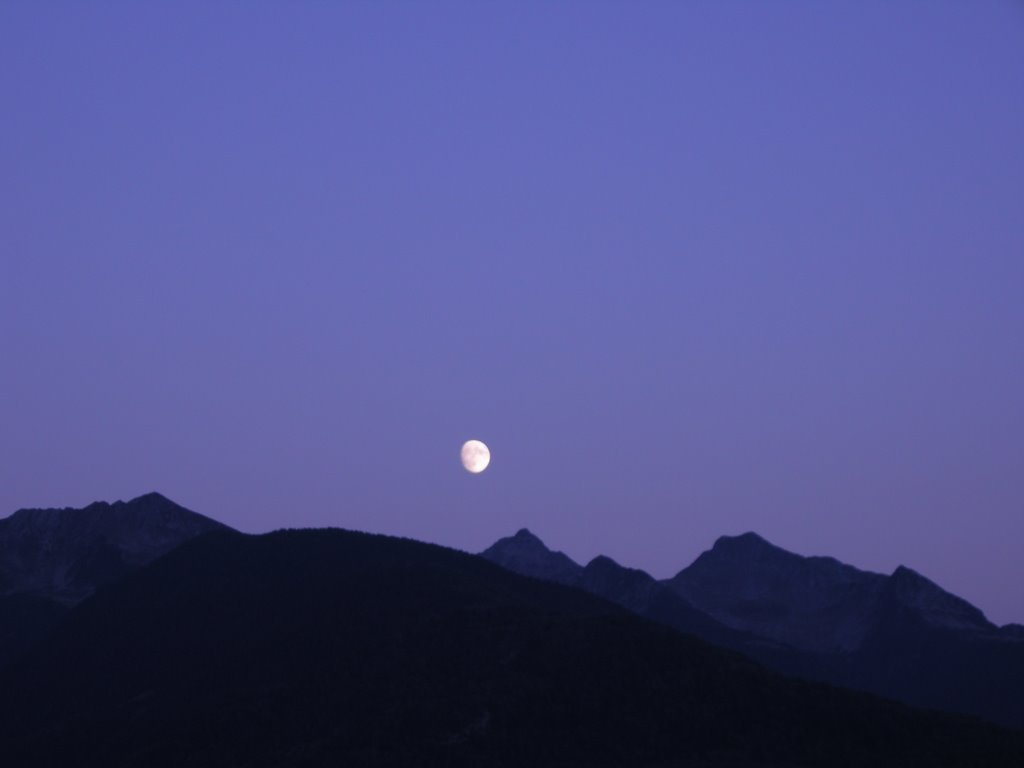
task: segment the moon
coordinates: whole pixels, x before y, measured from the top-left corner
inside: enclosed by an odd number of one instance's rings
[[[486,444],[478,440],[467,440],[462,446],[461,451],[461,460],[464,467],[467,471],[474,474],[478,474],[484,471],[490,463],[490,451]]]

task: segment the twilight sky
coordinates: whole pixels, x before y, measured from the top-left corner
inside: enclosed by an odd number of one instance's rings
[[[328,525],[405,535],[476,551],[524,525],[583,563],[598,552],[665,578],[723,535],[752,529],[785,548],[886,572],[903,562],[978,605],[996,622],[1024,621],[1024,4],[1016,0],[692,2],[162,4],[2,3],[0,20],[0,517],[24,506],[75,506],[155,491],[246,531]],[[458,447],[471,436],[491,445],[492,466],[478,477],[461,470]]]

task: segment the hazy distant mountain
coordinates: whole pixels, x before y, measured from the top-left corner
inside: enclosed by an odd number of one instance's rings
[[[565,584],[574,584],[584,569],[562,552],[555,552],[546,547],[541,540],[527,529],[523,527],[515,535],[500,540],[482,553],[484,557],[514,572],[533,577]]]
[[[860,646],[886,578],[879,574],[864,572],[828,557],[803,557],[774,546],[753,532],[739,536],[718,538],[711,550],[704,552],[689,566],[665,583],[680,595],[724,624],[789,644],[802,650],[823,653],[850,651]]]
[[[626,568],[605,555],[596,557],[583,568],[563,553],[550,551],[538,537],[526,529],[522,529],[513,536],[501,539],[483,552],[482,556],[508,569],[524,575],[580,588],[611,601],[636,613],[726,648],[740,651],[781,671],[793,674],[803,672],[803,656],[783,645],[725,625],[702,611],[642,570]]]
[[[19,653],[54,625],[69,607],[93,593],[95,589],[147,564],[185,541],[205,532],[227,528],[220,523],[186,509],[156,493],[151,493],[126,502],[96,502],[82,509],[23,509],[0,521],[0,665]]]
[[[0,671],[0,742],[11,765],[194,766],[687,766],[1009,766],[1024,762],[1024,735],[965,719],[916,711],[872,697],[776,676],[742,657],[654,624],[582,591],[516,575],[481,558],[414,541],[323,529],[250,536],[228,532],[203,535],[100,591],[71,611],[59,629],[22,659]],[[609,576],[616,572],[600,561],[594,570]]]
[[[983,613],[965,600],[945,591],[923,576],[901,564],[886,581],[884,590],[885,596],[915,612],[926,624],[937,627],[977,632],[987,634],[998,628],[986,619]]]
[[[675,577],[662,582],[600,556],[572,576],[563,564],[559,581],[586,589],[640,614],[722,646],[740,651],[780,671],[882,694],[919,706],[976,714],[1004,724],[1024,727],[1024,633],[1018,624],[1000,628],[987,621],[981,611],[902,565],[890,576],[862,571],[828,557],[804,557],[781,549],[752,532],[733,537],[723,537]],[[500,540],[482,555],[526,575],[547,579],[551,561],[541,540],[529,533],[531,558],[510,558],[525,532]]]
[[[778,548],[752,532],[734,537],[720,537],[711,550],[700,555],[694,563],[666,582],[680,595],[727,625],[780,640],[804,650],[827,653],[856,651],[863,646],[883,596],[911,609],[929,626],[987,633],[997,630],[978,609],[901,565],[890,577],[860,570],[829,557],[803,557]]]

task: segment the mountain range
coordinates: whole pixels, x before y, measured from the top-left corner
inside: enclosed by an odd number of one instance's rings
[[[481,556],[524,575],[573,586],[606,598],[638,614],[740,652],[784,673],[877,693],[917,706],[973,714],[1013,727],[1024,727],[1024,629],[1019,625],[995,626],[975,607],[903,565],[887,576],[858,569],[829,557],[805,557],[783,550],[754,533],[718,538],[713,547],[673,577],[662,581],[600,555],[582,567],[563,553],[552,551],[529,530],[523,529],[486,549]]]
[[[23,510],[0,522],[0,631],[8,655],[0,661],[0,735],[5,763],[22,766],[322,765],[571,766],[1007,766],[1024,764],[1024,734],[961,715],[922,711],[896,702],[976,714],[1010,726],[1024,690],[1013,677],[1024,640],[1014,628],[993,628],[977,610],[905,568],[886,576],[865,573],[827,558],[801,558],[750,534],[724,538],[676,576],[663,582],[601,556],[582,567],[524,530],[493,545],[482,557],[409,540],[330,529],[244,535],[151,493],[138,499],[71,510]],[[38,621],[26,621],[25,601],[43,610]],[[973,675],[981,682],[969,691],[962,680]],[[1001,687],[989,668],[1005,673]],[[923,686],[922,669],[935,677]]]

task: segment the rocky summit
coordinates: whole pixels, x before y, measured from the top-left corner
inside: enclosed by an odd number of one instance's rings
[[[22,509],[0,520],[0,665],[16,656],[51,629],[68,609],[93,593],[98,587],[112,582],[160,557],[184,542],[206,532],[227,529],[223,524],[191,511],[155,492],[124,502],[97,502],[80,509]]]

